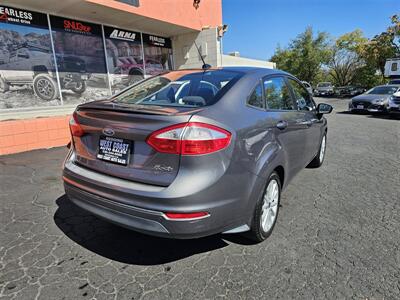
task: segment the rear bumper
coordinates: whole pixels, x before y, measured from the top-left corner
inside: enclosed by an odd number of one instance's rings
[[[164,235],[168,235],[169,232],[161,223],[162,214],[158,212],[141,209],[119,203],[85,191],[76,187],[68,181],[64,179],[64,187],[69,199],[75,204],[83,209],[92,213],[101,218],[121,226],[149,233]]]
[[[169,191],[169,187],[161,187],[129,181],[127,189],[127,181],[95,172],[77,165],[67,158],[64,167],[63,175],[65,192],[70,200],[78,206],[105,220],[130,229],[152,235],[164,237],[184,239],[197,238],[227,231],[249,223],[249,216],[247,207],[248,203],[247,199],[243,199],[243,195],[232,196],[228,188],[223,194],[213,186],[192,194],[179,195],[174,191]],[[198,212],[203,211],[209,212],[209,216],[194,220],[171,220],[166,217],[165,212]],[[227,184],[222,181],[222,185]]]

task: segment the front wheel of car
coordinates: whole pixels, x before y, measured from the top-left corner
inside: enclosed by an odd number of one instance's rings
[[[280,179],[277,173],[273,172],[270,176],[268,180],[267,184],[262,196],[257,203],[254,211],[251,229],[247,234],[249,238],[257,242],[261,242],[270,236],[272,232],[276,222],[278,216],[280,199],[281,195],[281,184]]]
[[[34,78],[33,85],[34,91],[37,96],[46,101],[49,101],[54,99],[59,96],[58,95],[58,87],[56,82],[52,77],[47,74],[39,74]]]
[[[323,163],[325,156],[326,150],[326,146],[327,136],[326,131],[322,138],[320,145],[320,147],[318,153],[314,158],[309,164],[307,167],[310,168],[316,168],[320,167]]]

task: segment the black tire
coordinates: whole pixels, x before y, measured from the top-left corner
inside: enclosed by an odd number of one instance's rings
[[[326,150],[326,146],[327,136],[326,132],[325,132],[322,139],[321,140],[319,149],[318,153],[314,158],[309,164],[307,167],[308,168],[318,168],[323,164],[325,156]],[[324,151],[321,158],[321,152],[323,147],[324,147],[323,151]]]
[[[250,231],[245,234],[250,239],[256,242],[261,242],[268,238],[272,233],[273,229],[274,229],[279,212],[279,207],[281,195],[281,182],[279,177],[277,173],[273,172],[269,177],[266,185],[264,190],[257,203],[253,214],[252,223]],[[277,201],[274,206],[276,205],[276,212],[274,216],[273,222],[267,231],[263,228],[262,224],[263,216],[263,208],[268,188],[272,181],[277,182],[278,194]]]
[[[9,85],[5,80],[4,78],[0,77],[0,92],[3,92],[4,93],[9,91]]]
[[[73,92],[80,95],[84,93],[86,89],[86,82],[84,81],[79,81],[81,82],[76,82],[76,86],[70,89],[73,91]]]
[[[52,77],[47,74],[42,73],[44,74],[40,74],[36,75],[33,81],[33,88],[36,95],[40,98],[46,101],[50,101],[58,97],[59,95],[59,91],[58,86],[56,82]]]

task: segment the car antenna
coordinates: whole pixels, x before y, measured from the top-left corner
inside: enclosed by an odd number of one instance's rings
[[[202,68],[204,70],[206,70],[212,67],[211,65],[206,63],[202,55],[201,54],[201,53],[198,46],[197,45],[195,41],[194,42],[195,46],[201,59],[203,63]]]

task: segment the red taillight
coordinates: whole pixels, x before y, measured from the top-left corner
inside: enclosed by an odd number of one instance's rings
[[[79,137],[83,136],[84,132],[82,128],[78,122],[77,120],[77,116],[76,112],[74,112],[71,118],[69,123],[71,134],[72,136]]]
[[[147,143],[159,152],[175,154],[190,155],[198,155],[212,153],[224,149],[229,145],[231,138],[231,133],[223,129],[213,125],[195,122],[189,122],[170,126],[153,132],[147,139]]]
[[[186,220],[201,219],[209,216],[209,213],[207,212],[195,212],[191,213],[165,213],[165,215],[167,219],[176,220]]]

